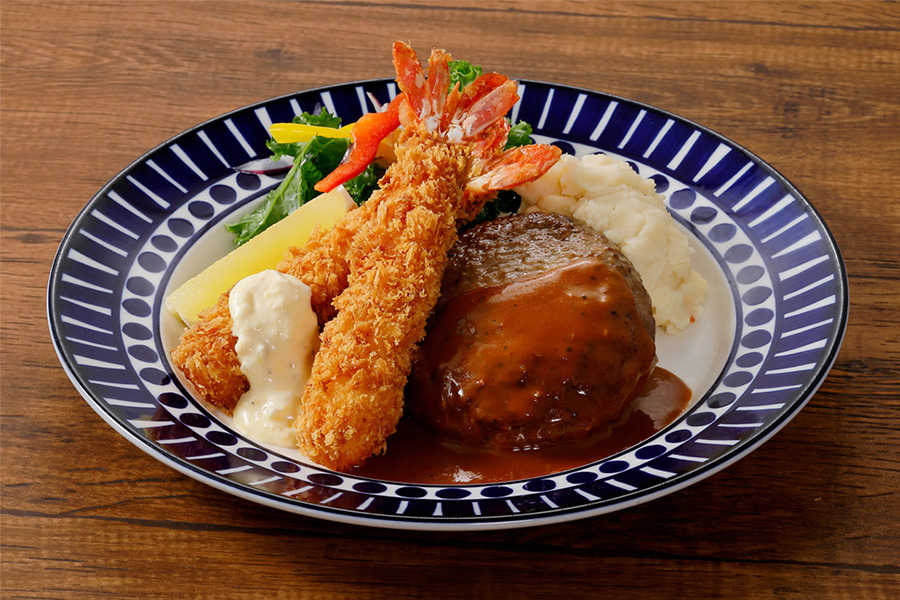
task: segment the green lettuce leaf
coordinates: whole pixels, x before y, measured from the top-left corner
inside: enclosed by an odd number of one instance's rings
[[[362,174],[342,184],[358,206],[367,200],[378,187],[378,182],[384,174],[386,170],[379,165],[371,163]]]
[[[533,130],[531,125],[524,121],[519,121],[511,126],[506,144],[505,149],[533,144],[532,134]]]
[[[319,114],[312,114],[305,111],[299,115],[294,117],[293,122],[300,124],[323,127],[327,127],[335,129],[340,128],[342,119],[322,108]],[[269,139],[266,144],[275,159],[285,156],[297,157],[302,155],[307,152],[306,147],[312,140],[308,142],[278,143],[273,139]]]
[[[289,214],[292,206],[298,202],[299,194],[299,179],[297,175],[300,165],[296,162],[279,186],[269,194],[262,205],[235,223],[226,225],[226,229],[235,236],[234,242],[236,246],[242,245]]]
[[[300,142],[288,144],[278,144],[271,141],[268,146],[276,156],[294,156],[294,164],[280,185],[270,192],[261,206],[235,223],[226,225],[226,229],[235,236],[235,244],[239,247],[319,194],[314,188],[315,184],[339,165],[349,146],[349,140],[342,138],[328,138],[316,136],[306,142]]]
[[[481,67],[464,60],[455,60],[449,62],[450,78],[450,82],[449,86],[451,90],[455,83],[459,83],[461,89],[479,77],[483,72]]]
[[[312,114],[304,111],[299,115],[294,117],[293,122],[295,123],[315,126],[335,128],[336,129],[340,127],[342,122],[341,118],[331,113],[322,107],[319,114]]]
[[[496,218],[502,215],[517,212],[521,204],[521,196],[512,190],[500,190],[495,199],[485,204],[481,212],[471,221],[465,226],[467,227]]]

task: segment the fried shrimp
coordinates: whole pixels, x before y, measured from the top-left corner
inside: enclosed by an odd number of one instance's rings
[[[303,452],[317,462],[335,468],[349,467],[380,451],[399,421],[403,407],[403,389],[410,370],[413,348],[424,336],[425,322],[436,303],[447,252],[456,238],[454,206],[460,204],[467,163],[466,151],[413,134],[400,146],[397,164],[380,193],[385,198],[375,216],[357,234],[351,254],[351,273],[348,287],[334,300],[339,314],[326,324],[302,402],[303,409],[297,423],[298,445]]]
[[[207,402],[230,414],[240,398],[249,388],[248,381],[241,371],[238,357],[235,350],[236,338],[232,333],[232,320],[229,310],[229,295],[226,291],[218,300],[217,304],[200,314],[197,321],[182,334],[178,345],[170,354],[173,362],[192,385],[197,395]],[[366,222],[375,211],[377,204],[367,202],[363,207],[350,211],[332,230],[314,229],[307,244],[301,248],[293,247],[287,251],[277,270],[297,277],[311,288],[311,304],[321,326],[337,313],[332,301],[346,288],[349,271],[348,257],[353,238],[362,223]]]
[[[403,392],[415,348],[424,336],[425,324],[437,300],[448,251],[456,239],[458,225],[476,215],[497,190],[513,187],[541,176],[560,158],[559,148],[536,144],[503,152],[510,126],[503,116],[518,99],[516,83],[497,73],[486,73],[461,90],[458,85],[449,89],[449,54],[436,48],[430,55],[428,78],[410,46],[397,41],[392,50],[400,90],[399,119],[404,128],[395,147],[397,158],[379,183],[380,187],[363,206],[350,212],[329,232],[315,231],[306,247],[290,249],[278,270],[295,276],[312,288],[312,306],[324,328],[295,424],[298,447],[312,460],[335,469],[346,469],[383,450],[403,411]],[[203,399],[230,412],[247,387],[236,357],[226,294],[185,333],[171,357]]]
[[[346,469],[383,450],[389,435],[394,432],[403,410],[403,393],[415,347],[424,336],[426,321],[436,303],[449,248],[455,243],[457,219],[477,213],[492,191],[538,177],[559,158],[559,149],[544,146],[502,154],[509,128],[503,116],[518,99],[515,82],[496,74],[484,75],[460,93],[457,86],[447,94],[449,83],[448,56],[443,50],[432,50],[427,80],[410,46],[397,42],[392,49],[398,84],[407,99],[399,108],[405,130],[396,148],[397,160],[389,169],[373,197],[378,203],[376,216],[363,225],[352,242],[348,286],[336,299],[337,316],[326,324],[296,425],[299,448],[310,458],[331,468]]]
[[[217,304],[200,314],[197,321],[182,334],[178,345],[170,354],[173,361],[203,400],[230,414],[240,398],[250,386],[240,369],[240,363],[235,350],[236,339],[231,332],[233,324],[229,310],[229,295],[227,291],[218,299]],[[378,203],[374,197],[362,206],[349,212],[330,231],[315,227],[306,246],[289,248],[276,270],[294,276],[311,288],[311,306],[322,326],[337,313],[332,301],[346,288],[350,269],[348,260],[353,239],[362,224],[368,221],[376,211]]]

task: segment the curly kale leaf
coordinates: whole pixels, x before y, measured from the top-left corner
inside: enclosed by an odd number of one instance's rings
[[[500,190],[494,200],[486,204],[481,211],[466,227],[486,221],[491,220],[503,215],[517,212],[521,204],[521,196],[512,190]]]
[[[368,166],[364,172],[343,184],[346,190],[354,200],[357,205],[360,205],[367,200],[378,187],[378,182],[385,172],[385,169],[374,163]]]
[[[449,61],[450,81],[451,90],[455,84],[459,82],[460,90],[483,74],[483,70],[480,66],[474,65],[467,61],[463,60]]]
[[[267,145],[276,156],[285,155],[294,157],[294,165],[279,186],[269,193],[263,204],[237,222],[226,226],[227,230],[235,235],[235,242],[239,247],[319,194],[314,188],[315,184],[337,167],[349,147],[349,140],[342,138],[328,138],[316,136],[306,142],[279,144],[271,142]]]
[[[304,111],[299,115],[294,117],[293,122],[295,123],[316,126],[334,128],[339,128],[342,122],[341,118],[331,113],[323,107],[321,107],[319,114],[312,114]]]
[[[533,130],[531,125],[523,120],[511,125],[505,148],[506,149],[533,144],[532,134]]]

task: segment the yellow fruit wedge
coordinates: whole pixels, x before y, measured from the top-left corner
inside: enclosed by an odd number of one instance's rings
[[[323,194],[308,202],[286,217],[246,243],[228,254],[179,287],[166,298],[166,308],[189,326],[195,322],[200,312],[214,305],[220,296],[243,278],[277,266],[281,261],[288,247],[305,245],[313,229],[317,224],[329,230],[345,214],[356,205],[342,185],[330,192]]]

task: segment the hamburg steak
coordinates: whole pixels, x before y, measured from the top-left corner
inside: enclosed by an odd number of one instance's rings
[[[452,250],[442,284],[442,294],[413,367],[407,391],[408,407],[412,415],[460,442],[484,444],[499,448],[531,448],[577,439],[616,420],[642,388],[655,362],[655,326],[649,297],[631,263],[604,236],[584,228],[565,215],[534,213],[496,219],[465,230]]]

